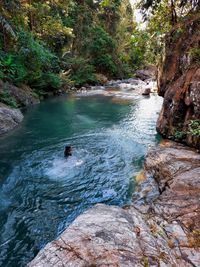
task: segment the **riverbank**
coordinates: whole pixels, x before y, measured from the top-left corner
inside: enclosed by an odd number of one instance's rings
[[[200,196],[199,180],[200,174],[200,155],[193,149],[171,142],[167,141],[161,143],[158,147],[151,149],[148,153],[145,160],[143,176],[144,180],[138,186],[138,190],[133,194],[134,199],[133,204],[123,208],[98,204],[81,215],[65,230],[57,240],[53,241],[46,246],[28,266],[30,267],[69,266],[131,266],[179,266],[183,267],[198,266],[200,261],[200,204],[199,200]]]
[[[136,78],[133,78],[121,80],[116,80],[108,81],[105,76],[105,80],[101,82],[101,85],[82,87],[81,88],[69,87],[67,90],[65,89],[47,93],[41,98],[29,87],[25,85],[19,88],[6,82],[0,81],[0,120],[1,124],[0,131],[0,136],[12,130],[17,127],[21,123],[23,119],[23,115],[20,109],[24,107],[29,107],[36,104],[40,103],[40,101],[49,97],[61,95],[72,94],[82,96],[95,95],[112,96],[117,99],[126,100],[132,99],[138,96],[143,95],[148,96],[152,92],[156,92],[157,90],[155,82],[154,70],[141,70],[136,73]],[[1,103],[2,100],[5,103]]]

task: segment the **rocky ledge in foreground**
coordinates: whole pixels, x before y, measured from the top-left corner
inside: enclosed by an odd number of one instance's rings
[[[183,267],[196,266],[200,266],[200,154],[183,146],[171,142],[167,142],[151,150],[148,154],[145,161],[145,168],[143,176],[147,178],[138,186],[138,192],[136,192],[136,200],[133,205],[123,208],[98,204],[81,215],[64,231],[58,239],[50,243],[42,250],[32,262],[28,264],[29,267],[70,266],[76,267],[113,266],[131,267],[136,266],[178,266]]]
[[[20,110],[11,108],[1,103],[0,104],[0,135],[4,134],[13,129],[17,126],[18,126],[21,121],[23,120],[23,116]]]

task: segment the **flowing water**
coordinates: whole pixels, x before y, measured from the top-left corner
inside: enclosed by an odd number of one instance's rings
[[[121,101],[112,97],[90,95],[85,97],[69,96],[51,99],[28,109],[25,113],[25,119],[19,128],[5,136],[0,138],[0,197],[1,201],[0,212],[0,266],[7,266],[12,267],[25,266],[46,243],[56,238],[63,230],[70,223],[83,211],[99,202],[111,205],[123,205],[131,202],[131,195],[134,190],[134,176],[141,168],[144,156],[149,146],[154,145],[158,140],[155,129],[155,124],[161,104],[161,100],[157,95],[149,98],[140,97],[126,101]],[[67,159],[62,156],[65,144],[73,145],[73,155]]]

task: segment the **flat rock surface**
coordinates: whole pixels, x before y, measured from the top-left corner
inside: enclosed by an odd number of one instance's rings
[[[131,266],[144,266],[145,261],[151,263],[151,266],[158,266],[158,264],[162,264],[162,266],[166,266],[167,262],[178,264],[175,257],[172,252],[165,239],[161,234],[157,236],[152,234],[151,230],[144,217],[140,212],[133,208],[127,210],[117,207],[99,204],[79,216],[69,228],[61,235],[59,239],[48,244],[28,266],[82,266]],[[136,233],[138,228],[140,232]]]
[[[17,126],[18,126],[21,121],[23,120],[23,116],[20,110],[11,108],[5,105],[0,103],[0,135],[5,133],[11,130]]]
[[[166,142],[155,148],[150,150],[146,158],[145,164],[144,175],[146,178],[138,187],[137,198],[133,205],[122,208],[113,206],[107,206],[103,204],[98,204],[81,215],[64,231],[58,239],[46,245],[44,249],[40,251],[36,258],[28,264],[29,267],[66,266],[80,267],[97,266],[123,266],[121,267],[134,266],[179,266],[183,267],[192,266],[200,266],[200,154],[183,146],[170,142]]]

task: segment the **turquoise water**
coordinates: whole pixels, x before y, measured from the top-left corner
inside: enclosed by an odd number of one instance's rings
[[[69,97],[54,98],[30,108],[25,113],[24,121],[19,128],[5,136],[0,138],[0,196],[1,200],[0,213],[0,266],[18,267],[23,266],[32,259],[45,244],[58,236],[63,230],[68,225],[83,211],[99,202],[111,205],[123,205],[131,202],[131,195],[134,190],[134,174],[141,169],[144,155],[150,145],[154,145],[159,139],[155,131],[155,124],[161,104],[161,99],[157,96],[129,101],[113,101],[112,97],[94,96],[78,98],[79,97]],[[63,158],[63,150],[66,143],[73,146],[73,156],[67,159]]]

